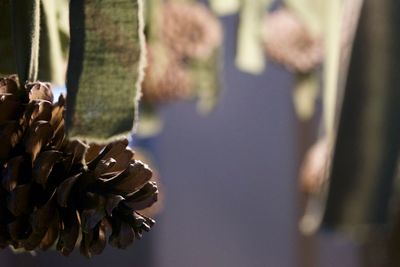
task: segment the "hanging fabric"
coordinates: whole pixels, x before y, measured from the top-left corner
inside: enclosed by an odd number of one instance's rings
[[[112,0],[88,0],[84,1],[78,0],[70,0],[70,31],[71,37],[69,65],[67,75],[67,126],[69,138],[80,138],[90,140],[103,141],[127,134],[132,130],[137,113],[137,106],[140,95],[140,85],[142,78],[142,70],[145,59],[144,54],[143,17],[142,0],[128,0],[118,1],[118,5]]]
[[[376,1],[372,0],[365,0],[354,44],[340,117],[333,159],[331,165],[329,187],[326,208],[323,220],[324,227],[349,231],[353,234],[362,234],[374,227],[382,227],[389,222],[390,203],[400,146],[400,92],[398,88],[400,84],[400,78],[398,74],[400,67],[398,59],[400,55],[400,39],[397,33],[397,26],[400,22],[398,14],[400,10],[400,2],[393,0]]]

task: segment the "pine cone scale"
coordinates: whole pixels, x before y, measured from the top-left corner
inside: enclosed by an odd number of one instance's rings
[[[35,160],[32,172],[32,177],[35,182],[42,185],[44,188],[46,184],[53,168],[56,162],[60,160],[62,156],[62,153],[58,151],[54,150],[50,150],[48,151],[42,152]]]
[[[56,248],[60,251],[63,255],[68,256],[74,249],[79,236],[80,230],[80,220],[78,216],[77,212],[67,209],[60,210],[61,223],[60,232]]]
[[[32,207],[31,198],[31,189],[32,185],[30,183],[28,184],[24,184],[16,186],[13,191],[10,192],[7,199],[7,206],[9,210],[13,215],[17,217],[27,213],[30,209]]]

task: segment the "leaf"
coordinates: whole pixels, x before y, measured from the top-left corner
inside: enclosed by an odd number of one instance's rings
[[[119,1],[117,6],[113,0],[93,1],[71,0],[70,5],[71,31],[71,47],[67,78],[67,85],[68,91],[66,124],[69,137],[80,137],[90,140],[105,140],[117,135],[126,134],[132,130],[137,111],[137,103],[140,93],[141,76],[144,60],[144,48],[142,0],[125,0]]]

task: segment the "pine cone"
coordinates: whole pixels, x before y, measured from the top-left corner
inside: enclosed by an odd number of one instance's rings
[[[302,73],[308,73],[322,63],[323,53],[323,47],[321,39],[319,37],[313,36],[308,32],[305,25],[292,13],[285,9],[280,9],[267,15],[264,21],[263,34],[266,53],[274,60],[284,65],[290,70]]]
[[[169,1],[164,4],[163,9],[162,29],[163,37],[167,45],[176,53],[179,58],[186,59],[205,59],[210,57],[215,48],[216,48],[222,43],[222,31],[220,23],[216,17],[202,4],[198,3],[184,4],[186,3],[176,3]]]
[[[148,231],[155,221],[142,215],[136,211],[152,205],[157,199],[157,188],[153,182],[149,182],[153,172],[142,163],[133,159],[133,152],[126,148],[128,140],[115,141],[105,146],[89,145],[77,140],[71,141],[65,138],[63,117],[65,100],[62,95],[54,105],[50,84],[40,82],[29,84],[20,89],[15,76],[0,79],[0,159],[0,246],[3,248],[7,246],[28,251],[39,249],[45,250],[56,244],[56,248],[64,255],[70,254],[81,236],[80,249],[82,254],[88,257],[101,253],[105,247],[108,239],[110,244],[119,248],[125,248],[137,238],[141,238],[143,231]]]
[[[143,83],[143,100],[149,103],[156,104],[188,99],[191,94],[191,80],[188,72],[169,50],[161,45],[149,45],[147,51],[148,61],[148,65],[145,71],[145,77]]]

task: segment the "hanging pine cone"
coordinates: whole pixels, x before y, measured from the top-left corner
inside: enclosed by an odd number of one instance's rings
[[[0,79],[0,175],[0,246],[3,248],[7,246],[28,251],[39,249],[45,250],[56,244],[56,249],[65,255],[70,254],[81,237],[80,252],[87,257],[101,253],[108,242],[113,246],[124,249],[136,239],[141,238],[143,231],[148,231],[153,224],[153,220],[136,211],[153,205],[157,198],[157,188],[153,182],[149,182],[152,172],[142,163],[133,159],[133,152],[126,148],[128,140],[115,141],[105,146],[89,145],[76,140],[70,141],[65,138],[63,117],[65,100],[62,95],[54,105],[50,84],[37,82],[27,85],[21,90],[15,76]]]
[[[216,17],[202,4],[198,3],[176,3],[169,1],[164,4],[163,8],[162,33],[165,41],[168,46],[175,51],[179,58],[200,59],[204,59],[209,58],[214,50],[222,43],[222,31],[220,23]]]
[[[322,61],[323,54],[322,51],[323,46],[320,38],[310,34],[303,23],[293,14],[284,8],[283,8],[266,15],[264,21],[263,34],[266,53],[274,60],[284,65],[290,70],[302,73],[308,73],[319,65]]]
[[[149,45],[147,51],[148,65],[145,71],[145,77],[143,83],[143,100],[149,103],[156,104],[188,99],[191,94],[191,81],[189,73],[173,55],[169,50],[161,45]]]

